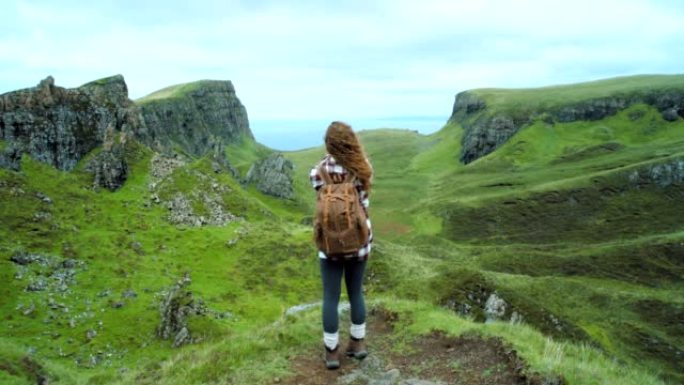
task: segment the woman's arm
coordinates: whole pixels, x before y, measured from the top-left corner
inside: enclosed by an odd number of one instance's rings
[[[314,189],[317,190],[324,185],[324,182],[320,174],[320,172],[318,166],[317,166],[313,168],[312,168],[309,175],[310,181]]]

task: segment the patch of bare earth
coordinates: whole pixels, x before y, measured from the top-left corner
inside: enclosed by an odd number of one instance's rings
[[[320,349],[309,354],[295,357],[291,359],[291,366],[295,375],[284,380],[275,382],[279,384],[292,385],[310,385],[335,384],[339,378],[348,374],[354,370],[359,368],[363,362],[342,355],[340,368],[336,370],[327,370],[324,363],[324,348],[322,340],[321,342]],[[374,308],[370,310],[367,321],[368,349],[370,354],[376,354],[375,350],[382,339],[388,336],[392,330],[392,324],[396,319],[396,315],[383,309],[378,309]],[[342,331],[340,335],[341,348],[343,353],[346,347]]]
[[[542,378],[535,374],[526,374],[526,365],[513,349],[506,346],[500,339],[475,336],[450,337],[441,332],[436,332],[417,338],[400,351],[393,349],[394,343],[391,333],[396,314],[380,309],[371,310],[368,322],[368,344],[369,356],[361,362],[344,356],[339,370],[326,370],[323,360],[323,347],[318,351],[302,356],[294,357],[291,361],[294,375],[284,380],[278,380],[278,384],[295,385],[312,385],[331,384],[354,385],[434,385],[447,384],[470,385],[564,385],[563,378]]]
[[[449,337],[440,332],[434,332],[429,335],[420,337],[412,343],[412,350],[406,354],[391,353],[390,357],[393,366],[406,368],[407,372],[420,378],[437,379],[446,384],[473,385],[538,385],[547,384],[561,385],[565,382],[560,378],[549,378],[543,379],[536,374],[528,375],[525,370],[527,366],[514,350],[506,346],[499,338],[484,338],[473,335],[469,336]]]

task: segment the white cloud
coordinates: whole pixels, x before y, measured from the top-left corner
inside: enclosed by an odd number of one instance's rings
[[[130,1],[101,3],[21,1],[7,7],[7,24],[0,28],[0,52],[4,53],[0,66],[0,92],[33,85],[50,73],[60,85],[73,87],[104,76],[120,73],[126,78],[131,96],[136,98],[172,84],[210,78],[232,80],[252,119],[312,119],[406,115],[444,115],[449,113],[455,92],[477,87],[521,87],[573,82],[638,72],[681,72],[681,41],[684,36],[684,7],[680,3],[630,0],[522,1],[388,1],[331,3],[277,2],[194,2],[191,8],[184,2],[141,3]]]

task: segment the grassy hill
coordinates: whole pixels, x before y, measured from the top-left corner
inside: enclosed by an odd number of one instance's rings
[[[527,109],[542,108],[547,109],[574,104],[582,101],[634,94],[643,94],[651,91],[655,91],[660,93],[684,88],[684,75],[638,75],[612,78],[574,84],[559,85],[536,88],[518,89],[484,88],[471,91],[483,99],[488,105],[495,106],[497,110],[510,110],[520,107]]]
[[[466,166],[457,162],[462,128],[452,123],[434,135],[424,136],[408,131],[371,131],[360,134],[377,173],[371,207],[378,238],[397,244],[389,249],[381,246],[371,268],[391,293],[444,305],[479,287],[496,292],[527,317],[526,321],[557,338],[568,338],[594,344],[620,360],[649,366],[680,382],[682,329],[677,320],[684,314],[682,247],[684,223],[680,215],[684,190],[681,181],[664,186],[647,179],[663,167],[678,167],[684,158],[684,122],[665,122],[653,107],[639,104],[601,121],[552,124],[538,122],[524,129],[495,152]],[[294,163],[302,165],[299,178],[305,186],[306,165],[312,165],[321,149],[289,154]],[[304,200],[314,201],[310,191]]]
[[[151,102],[163,99],[182,98],[187,96],[187,94],[206,88],[210,87],[216,83],[216,81],[210,80],[200,80],[202,81],[197,81],[179,84],[166,87],[140,98],[135,101],[138,104],[142,105]]]
[[[376,173],[370,208],[377,240],[365,282],[373,326],[379,314],[390,314],[387,328],[369,337],[372,353],[387,360],[410,352],[414,342],[440,331],[445,336],[499,337],[526,362],[524,372],[564,378],[567,384],[681,384],[684,306],[683,283],[684,222],[681,218],[684,185],[671,172],[684,158],[684,121],[666,122],[653,107],[638,104],[609,118],[591,122],[555,123],[537,122],[523,129],[496,151],[465,166],[458,161],[464,128],[452,122],[431,136],[407,130],[374,130],[360,133]],[[0,169],[0,276],[7,284],[0,288],[0,384],[31,384],[48,378],[51,383],[77,384],[182,383],[251,384],[288,383],[290,376],[302,370],[301,360],[323,367],[315,358],[320,354],[319,273],[308,224],[315,199],[308,182],[308,171],[324,155],[322,147],[284,154],[295,164],[295,199],[277,200],[242,185],[228,172],[215,173],[208,158],[196,158],[160,177],[154,169],[155,155],[142,145],[130,145],[127,158],[131,173],[123,188],[115,192],[93,191],[91,178],[80,167],[68,174],[24,157],[21,173]],[[188,315],[188,326],[196,343],[177,348],[154,334],[160,322],[159,303],[185,274],[192,278],[187,290],[203,314]],[[168,205],[179,194],[188,198],[192,214],[208,216],[218,206],[235,217],[223,226],[192,226],[170,222]],[[231,144],[225,152],[241,173],[269,150],[251,141],[247,145]],[[484,301],[494,292],[508,303],[506,317],[515,311],[523,320],[485,323]],[[429,376],[429,365],[437,365],[459,374],[466,373],[457,359],[451,361],[419,362],[401,372]],[[597,82],[596,92],[608,92],[613,81]],[[499,366],[481,369],[480,376],[489,377]],[[295,313],[287,310],[296,305],[310,305]],[[581,85],[577,94],[594,92]]]

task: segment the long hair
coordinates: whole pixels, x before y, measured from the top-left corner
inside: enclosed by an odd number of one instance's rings
[[[349,125],[338,121],[334,121],[329,126],[326,132],[325,139],[325,143],[327,151],[343,167],[358,177],[362,184],[363,189],[370,193],[372,174],[372,169],[364,150],[357,136]]]

